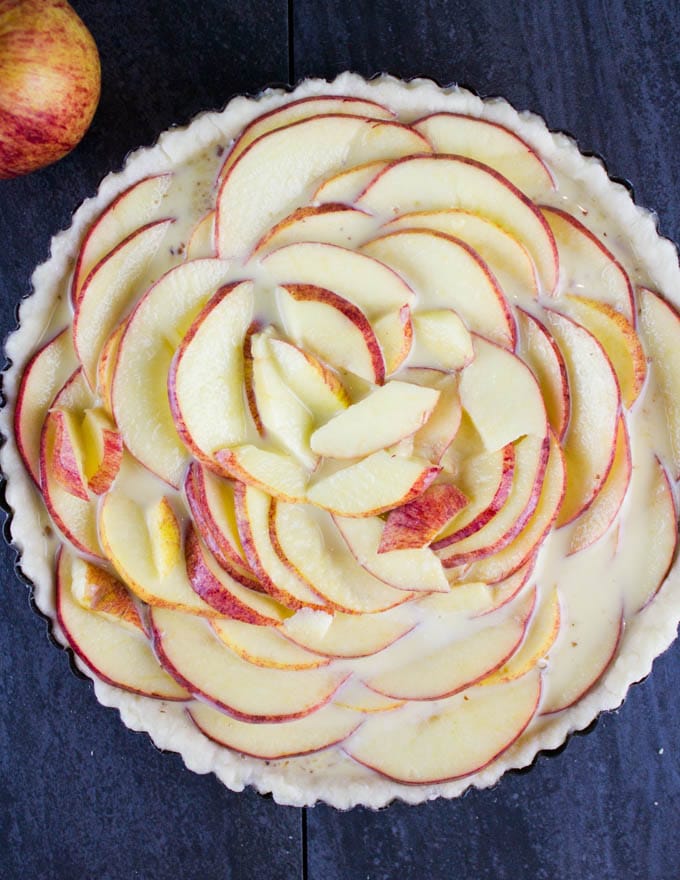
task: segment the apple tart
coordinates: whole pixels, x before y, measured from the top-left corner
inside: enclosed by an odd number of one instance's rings
[[[239,98],[135,154],[77,211],[71,228],[54,239],[51,257],[34,275],[34,294],[21,304],[20,325],[7,344],[4,466],[14,539],[39,606],[94,684],[98,699],[198,772],[214,772],[233,790],[249,784],[287,804],[382,805],[396,797],[412,803],[488,785],[618,704],[674,637],[680,613],[677,564],[677,481],[680,476],[680,280],[675,250],[596,159],[583,157],[569,137],[551,133],[540,119],[457,88],[344,75],[331,83],[307,80],[291,93],[268,91],[255,100]]]

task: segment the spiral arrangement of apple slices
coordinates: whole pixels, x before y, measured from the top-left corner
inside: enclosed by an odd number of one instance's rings
[[[585,214],[561,196],[555,176],[531,146],[501,124],[454,113],[435,113],[405,125],[385,106],[351,97],[324,96],[287,103],[248,124],[228,151],[215,183],[212,210],[197,219],[183,256],[170,255],[162,242],[176,217],[166,212],[173,173],[144,178],[115,199],[86,234],[71,280],[72,320],[33,357],[24,374],[16,409],[17,443],[61,537],[56,580],[58,620],[76,655],[104,681],[150,698],[186,702],[186,713],[207,738],[238,752],[270,760],[303,756],[337,745],[348,760],[403,783],[420,784],[466,777],[493,761],[543,718],[573,705],[602,677],[616,655],[627,622],[654,598],[675,556],[677,539],[674,482],[680,474],[680,318],[660,295],[631,282],[624,249],[616,256]],[[638,502],[646,513],[630,519]]]

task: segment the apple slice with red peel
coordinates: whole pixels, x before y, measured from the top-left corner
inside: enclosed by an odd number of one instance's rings
[[[86,502],[89,500],[87,481],[84,471],[84,456],[77,415],[67,410],[52,408],[48,414],[46,421],[50,421],[53,426],[54,435],[51,459],[45,465],[50,468],[54,479],[67,492],[73,496]]]
[[[601,538],[608,530],[618,513],[625,498],[630,482],[632,470],[632,461],[629,438],[624,419],[620,415],[618,425],[614,458],[609,474],[599,493],[591,505],[575,520],[567,554],[574,554],[590,546]]]
[[[247,662],[228,649],[218,638],[207,622],[199,617],[164,608],[153,608],[150,614],[154,648],[161,664],[175,679],[193,694],[239,720],[253,722],[281,722],[309,715],[328,703],[346,678],[348,674],[327,669],[299,670],[264,669]]]
[[[146,509],[146,523],[151,545],[151,556],[159,578],[163,579],[179,564],[182,558],[182,534],[178,518],[168,498],[164,495]]]
[[[288,245],[303,242],[321,242],[351,248],[356,246],[374,235],[377,224],[375,218],[365,212],[341,203],[326,203],[316,206],[306,206],[297,209],[266,232],[254,248],[253,255],[259,255],[265,252]]]
[[[567,371],[563,356],[553,338],[539,319],[522,309],[518,309],[516,315],[519,331],[518,354],[532,371],[539,385],[545,406],[549,423],[559,439],[563,439],[569,422],[570,404],[570,395]]]
[[[378,548],[378,554],[385,554],[394,551],[427,547],[457,513],[467,505],[467,497],[453,484],[438,483],[430,486],[419,496],[406,504],[391,510],[387,517]]]
[[[675,307],[661,298],[657,293],[642,287],[639,292],[640,300],[640,321],[643,334],[643,342],[652,362],[651,374],[661,393],[669,436],[674,476],[676,480],[680,478],[680,391],[680,315]]]
[[[645,382],[647,367],[646,358],[642,345],[633,325],[609,304],[573,295],[566,295],[562,300],[570,316],[585,327],[600,343],[608,356],[616,373],[621,393],[622,404],[629,410],[637,399]]]
[[[377,160],[345,169],[329,177],[317,188],[312,197],[312,201],[319,204],[334,203],[352,204],[365,189],[368,185],[388,163],[384,161]]]
[[[224,287],[216,293],[195,319],[182,341],[172,362],[167,380],[168,397],[178,435],[190,450],[200,459],[210,459],[217,448],[245,443],[249,437],[243,393],[244,368],[243,357],[243,343],[252,319],[254,304],[253,285],[250,281]]]
[[[553,234],[546,220],[530,199],[499,173],[472,159],[450,155],[412,156],[392,161],[376,176],[356,201],[356,207],[390,218],[397,214],[416,211],[425,203],[432,210],[458,208],[480,214],[498,225],[522,243],[531,255],[544,291],[549,294],[555,290],[558,278],[558,253]]]
[[[124,313],[139,292],[139,286],[169,227],[174,222],[171,218],[151,223],[135,231],[97,264],[84,282],[74,311],[73,324],[73,337],[75,349],[91,389],[96,387],[98,361],[103,346]]]
[[[378,517],[359,519],[335,516],[334,521],[354,558],[371,574],[393,587],[414,592],[449,592],[449,587],[441,563],[435,554],[423,545],[413,548],[406,546],[388,551],[380,550],[381,542],[384,538],[385,523]]]
[[[368,715],[376,713],[388,712],[398,709],[406,702],[392,699],[371,690],[355,677],[344,684],[341,690],[334,699],[334,705]]]
[[[375,239],[362,246],[363,253],[387,264],[402,274],[411,286],[418,291],[420,311],[452,309],[460,316],[470,330],[480,333],[508,348],[515,348],[515,327],[506,301],[494,277],[478,255],[464,242],[441,233],[426,229],[404,229]]]
[[[217,465],[227,477],[246,483],[262,490],[271,495],[291,501],[305,501],[309,475],[308,471],[286,454],[267,450],[251,445],[245,445],[216,451],[214,458]]]
[[[541,206],[540,210],[552,230],[559,254],[561,289],[565,292],[576,294],[584,293],[589,298],[608,304],[625,316],[629,322],[635,323],[635,310],[633,290],[630,279],[620,262],[598,237],[579,220],[564,209],[551,206]]]
[[[568,317],[546,310],[546,323],[564,358],[568,376],[571,406],[569,423],[563,442],[567,472],[567,488],[557,521],[558,527],[571,522],[594,501],[608,476],[614,457],[620,405],[620,392],[616,374],[603,348],[591,333]],[[584,371],[583,364],[589,365]]]
[[[119,345],[126,327],[127,322],[125,318],[114,330],[103,345],[97,368],[97,391],[104,409],[109,415],[113,416],[112,389]]]
[[[297,285],[288,285],[277,289],[278,308],[288,333],[296,344],[337,367],[346,369],[374,384],[383,384],[385,377],[385,363],[381,348],[371,324],[361,309],[329,290],[317,287]]]
[[[41,429],[50,406],[55,396],[78,366],[72,343],[71,335],[66,328],[41,347],[25,367],[18,390],[14,416],[14,427],[18,450],[27,469],[38,485],[40,480],[40,443]]]
[[[81,433],[84,450],[84,474],[87,480],[88,489],[95,494],[100,495],[108,491],[113,483],[120,469],[124,451],[122,437],[105,411],[98,409],[86,409],[83,419]]]
[[[421,459],[393,457],[383,449],[359,461],[314,482],[307,491],[307,497],[310,502],[333,513],[350,517],[363,517],[377,515],[401,504],[405,504],[425,491],[439,473],[440,468]]]
[[[525,435],[544,437],[548,429],[546,410],[540,388],[532,372],[520,358],[503,348],[476,335],[473,339],[474,359],[462,373],[459,386],[461,404],[470,417],[484,444],[486,450],[492,452],[501,448]]]
[[[232,578],[220,568],[203,543],[194,527],[190,524],[186,533],[185,544],[186,574],[192,589],[220,616],[250,624],[265,627],[278,625],[291,613],[271,597],[244,587]]]
[[[287,341],[271,337],[268,341],[269,347],[278,366],[292,390],[316,417],[319,421],[325,421],[349,405],[350,400],[348,392],[335,372],[313,355]]]
[[[319,655],[293,643],[273,627],[266,627],[233,619],[231,620],[216,620],[212,622],[213,629],[222,642],[236,654],[254,665],[269,668],[294,669],[307,669],[318,668],[329,664],[330,658]]]
[[[436,389],[394,380],[376,389],[365,398],[339,413],[312,434],[310,444],[313,451],[322,456],[340,459],[352,459],[362,457],[392,445],[413,434],[427,421],[439,398],[439,393]]]
[[[250,568],[245,555],[238,532],[234,498],[234,482],[220,478],[196,462],[192,462],[187,472],[184,488],[186,499],[199,535],[219,564],[236,580],[243,585],[256,590],[261,589],[257,576]]]
[[[140,628],[122,620],[114,620],[108,615],[85,609],[73,596],[72,564],[76,558],[61,547],[57,559],[56,611],[58,621],[70,646],[80,661],[93,671],[98,678],[116,687],[152,698],[173,701],[189,699],[189,694],[160,667],[146,638]]]
[[[327,114],[296,122],[262,135],[244,150],[223,177],[217,198],[216,241],[218,254],[224,259],[230,259],[247,254],[266,230],[292,209],[313,183],[337,168],[379,159],[389,160],[414,153],[427,153],[431,149],[425,139],[410,128],[399,123],[335,114]]]
[[[541,695],[541,676],[536,670],[519,679],[491,687],[473,687],[453,697],[431,703],[428,712],[421,703],[410,703],[392,714],[369,717],[343,748],[351,758],[391,779],[409,784],[428,784],[467,776],[480,770],[508,749],[521,735],[535,715]]]
[[[189,457],[186,448],[178,436],[171,414],[167,391],[167,377],[173,355],[182,336],[206,302],[225,281],[229,270],[229,265],[219,260],[193,260],[174,267],[149,289],[130,316],[119,347],[112,389],[113,410],[117,426],[129,451],[146,467],[175,488],[181,486]]]
[[[397,371],[409,356],[412,347],[414,331],[410,307],[404,304],[398,311],[392,311],[374,320],[372,325],[382,351],[385,364],[385,374],[389,377]]]
[[[479,214],[459,209],[452,210],[418,211],[401,215],[383,227],[383,232],[387,234],[398,230],[422,228],[440,232],[466,242],[483,260],[499,283],[504,295],[515,302],[536,298],[538,291],[538,284],[533,263],[524,245],[502,228]]]
[[[165,173],[145,178],[137,182],[118,195],[100,215],[96,221],[89,229],[83,241],[75,266],[71,286],[71,297],[74,307],[78,303],[83,285],[93,269],[122,241],[139,228],[155,219],[172,182],[173,173]]]
[[[456,378],[449,375],[438,375],[428,368],[409,368],[400,375],[403,380],[417,384],[423,384],[436,388],[439,392],[439,397],[435,406],[427,421],[413,436],[413,445],[411,454],[438,465],[456,436],[461,423],[462,411]]]
[[[215,210],[211,210],[199,220],[190,233],[185,252],[185,259],[188,261],[196,259],[211,258],[215,256]]]
[[[474,356],[471,336],[466,326],[456,312],[451,309],[437,309],[416,313],[413,317],[415,344],[413,361],[420,366],[453,371],[461,370],[471,362]]]
[[[438,112],[427,116],[413,123],[413,128],[427,138],[436,152],[464,156],[475,159],[496,170],[532,199],[556,188],[552,174],[535,150],[514,132],[497,122],[457,113]]]
[[[263,590],[288,608],[295,609],[304,608],[327,609],[327,602],[282,559],[278,546],[273,520],[274,502],[270,495],[254,487],[241,483],[236,483],[234,489],[234,501],[236,520],[242,544],[249,564],[258,577]]]
[[[361,566],[347,550],[331,518],[321,511],[316,511],[305,505],[296,505],[275,501],[273,521],[277,542],[277,549],[283,560],[319,594],[335,608],[350,613],[374,613],[392,608],[409,600],[413,594],[387,585]]]
[[[123,583],[107,571],[80,557],[74,556],[70,560],[71,595],[82,609],[94,612],[132,631],[136,630],[143,633],[144,629],[139,612],[131,595]]]
[[[253,724],[237,720],[204,704],[195,701],[187,711],[189,716],[199,730],[212,741],[242,754],[265,760],[277,760],[311,754],[343,742],[361,725],[362,719],[355,711],[333,705],[324,706],[309,716],[279,723],[263,723]]]
[[[381,613],[351,614],[336,612],[332,615],[307,609],[303,609],[285,621],[279,631],[292,642],[325,657],[353,659],[370,656],[384,650],[413,629],[415,624],[408,616],[401,613],[402,608]]]
[[[416,604],[427,614],[435,614],[439,616],[462,614],[469,618],[482,617],[503,607],[513,600],[527,584],[533,573],[534,560],[532,560],[507,579],[493,586],[479,581],[471,581],[464,583],[453,583],[449,593],[431,594],[418,599]]]

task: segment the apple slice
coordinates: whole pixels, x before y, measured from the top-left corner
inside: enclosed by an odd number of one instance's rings
[[[409,501],[421,494],[433,481],[439,473],[440,468],[420,459],[394,457],[385,451],[381,450],[353,464],[319,479],[308,488],[307,497],[311,503],[342,516],[357,517],[373,516]]]
[[[508,348],[515,348],[515,327],[506,301],[496,281],[479,256],[464,242],[441,233],[426,229],[405,229],[373,240],[362,247],[362,252],[384,262],[400,272],[418,293],[420,311],[452,309],[459,315],[469,329],[482,334]]]
[[[416,592],[449,592],[449,586],[439,559],[430,549],[420,545],[415,547],[406,545],[387,551],[380,549],[384,540],[385,523],[378,517],[359,519],[335,516],[334,521],[348,548],[359,564],[376,577],[395,588]],[[439,486],[432,486],[425,494]]]
[[[451,309],[440,309],[416,313],[413,317],[415,336],[415,352],[412,360],[421,366],[455,371],[462,369],[470,363],[474,356],[471,336],[466,326],[456,312]]]
[[[362,400],[345,409],[312,434],[310,444],[313,451],[322,456],[343,459],[351,459],[365,456],[396,443],[403,438],[412,435],[426,422],[439,397],[439,392],[434,389],[399,381],[391,381],[378,388]]]
[[[317,204],[334,203],[352,204],[365,189],[368,185],[388,163],[384,161],[377,160],[345,169],[329,177],[317,188],[312,197],[312,201]]]
[[[313,753],[344,742],[358,727],[363,719],[353,711],[333,705],[325,706],[309,716],[279,723],[262,723],[254,724],[236,720],[204,704],[194,702],[188,711],[189,716],[201,732],[214,742],[245,755],[268,760],[278,760]]]
[[[215,235],[215,210],[213,209],[206,214],[194,227],[189,237],[185,252],[185,259],[188,261],[196,259],[211,258],[215,256],[215,249],[214,245]]]
[[[107,571],[80,557],[73,556],[70,563],[71,595],[82,609],[94,612],[132,631],[145,632],[140,614],[131,595],[123,583]]]
[[[112,396],[112,388],[119,346],[128,320],[124,319],[114,330],[104,344],[101,353],[97,367],[97,391],[106,414],[113,415]]]
[[[625,316],[629,322],[635,323],[635,311],[633,290],[629,277],[621,264],[600,239],[575,217],[563,209],[552,206],[542,206],[540,210],[552,230],[557,246],[559,257],[561,290],[575,294],[583,293],[590,298],[608,304]]]
[[[96,387],[98,361],[103,345],[128,307],[139,292],[139,286],[169,227],[174,222],[171,218],[151,223],[135,231],[97,264],[84,282],[74,311],[73,324],[73,339],[75,349],[91,389]]]
[[[84,474],[87,480],[88,489],[95,494],[100,495],[108,491],[113,483],[120,469],[124,451],[122,437],[109,417],[103,410],[90,408],[85,411],[81,433],[84,449]]]
[[[57,559],[56,610],[58,621],[70,646],[78,658],[102,680],[113,686],[152,698],[172,701],[189,699],[189,694],[160,667],[141,629],[84,608],[74,599],[73,592],[72,566],[77,558],[61,547]]]
[[[234,654],[217,637],[207,622],[196,616],[164,608],[155,608],[150,611],[154,648],[162,666],[191,693],[216,706],[239,720],[253,722],[281,722],[305,716],[328,704],[348,674],[324,669],[298,670],[264,669],[253,665]]]
[[[476,335],[473,340],[474,359],[462,373],[459,387],[462,406],[468,414],[481,437],[486,450],[492,452],[525,435],[544,437],[548,428],[546,411],[540,389],[532,372],[520,358],[501,347]]]
[[[284,562],[309,583],[313,590],[327,600],[334,608],[351,613],[373,613],[386,610],[409,600],[413,594],[389,586],[368,572],[347,551],[330,517],[322,512],[311,509],[307,506],[275,502],[273,520],[279,551]]]
[[[48,412],[47,420],[53,424],[54,435],[52,457],[45,465],[50,468],[54,479],[67,492],[73,496],[87,502],[89,497],[87,489],[87,480],[84,473],[84,453],[82,448],[77,416],[71,411],[53,408]]]
[[[236,654],[254,665],[269,668],[294,669],[311,669],[329,665],[330,658],[322,656],[296,645],[284,636],[276,629],[236,620],[215,620],[212,625],[215,632],[222,642]]]
[[[253,284],[249,281],[224,287],[214,295],[195,319],[182,341],[172,362],[167,380],[168,398],[178,435],[190,450],[200,459],[210,459],[217,448],[241,444],[247,441],[248,435],[243,389],[244,372],[243,345],[246,333],[251,322],[254,306]]]
[[[280,629],[281,634],[296,644],[327,657],[353,659],[370,656],[384,650],[413,629],[414,623],[398,609],[381,613],[351,614],[336,612],[332,615],[304,608],[285,621]],[[351,701],[349,694],[343,688],[341,704],[357,708]],[[375,694],[362,687],[366,699],[371,702]],[[385,700],[375,700],[379,705]]]
[[[377,552],[382,555],[394,551],[427,547],[457,513],[467,505],[467,497],[452,484],[441,483],[429,486],[422,494],[405,505],[392,509],[388,515]]]
[[[78,365],[73,348],[71,335],[66,328],[41,347],[25,367],[18,390],[14,414],[14,427],[18,450],[27,469],[38,485],[40,480],[40,442],[41,430],[49,407],[58,391],[73,373]]]
[[[182,535],[178,518],[167,496],[163,496],[146,509],[146,523],[151,545],[152,557],[158,575],[161,579],[165,578],[180,561],[182,557]]]
[[[271,495],[291,501],[305,501],[309,472],[287,455],[250,445],[245,445],[216,451],[215,461],[226,476],[256,487]]]
[[[661,392],[669,435],[671,454],[675,479],[680,479],[680,399],[678,393],[680,370],[680,316],[675,307],[665,301],[657,294],[645,288],[640,288],[640,319],[644,336],[643,340],[653,365],[651,369],[653,378]]]
[[[535,150],[514,132],[499,123],[458,113],[439,112],[427,116],[413,123],[413,128],[427,138],[436,152],[464,156],[475,159],[496,170],[532,199],[556,188],[552,174]]]
[[[217,199],[216,240],[218,253],[224,260],[242,256],[250,251],[265,230],[284,216],[304,195],[311,184],[334,169],[379,159],[392,159],[411,154],[431,151],[427,141],[408,127],[395,122],[384,122],[358,117],[327,114],[296,122],[262,135],[245,149],[223,177]]]
[[[313,355],[287,341],[271,337],[267,343],[278,366],[292,390],[309,410],[321,421],[325,421],[348,406],[350,401],[349,394],[337,374]]]
[[[435,406],[427,421],[413,436],[413,448],[411,454],[438,465],[457,434],[461,423],[462,411],[456,378],[449,375],[438,375],[428,368],[409,368],[400,375],[404,381],[427,385],[436,388],[439,392],[439,397]]]
[[[388,377],[394,374],[402,365],[410,354],[413,342],[413,323],[411,319],[411,312],[408,305],[404,305],[398,311],[392,311],[373,321],[373,328],[381,348],[385,364],[385,372]]]
[[[521,242],[530,253],[543,289],[547,293],[554,292],[558,278],[558,253],[553,234],[543,215],[525,195],[499,173],[473,159],[446,155],[411,156],[391,162],[368,186],[356,201],[356,207],[388,217],[421,209],[425,204],[430,210],[459,208],[480,214],[498,225]]]
[[[188,459],[187,449],[178,436],[171,414],[167,392],[167,377],[174,352],[184,332],[213,293],[225,282],[230,266],[219,260],[195,260],[173,268],[151,287],[140,301],[131,315],[120,343],[113,383],[112,394],[114,417],[127,449],[144,465],[177,489],[182,483]]]
[[[545,326],[534,316],[520,308],[516,313],[519,331],[518,354],[532,371],[539,385],[547,413],[548,421],[560,440],[564,438],[568,426],[570,409],[570,393],[566,366],[559,348]]]
[[[570,319],[556,312],[545,310],[546,323],[561,351],[567,370],[571,400],[570,420],[563,442],[567,471],[567,488],[557,522],[558,527],[571,522],[592,503],[607,478],[614,458],[620,403],[619,385],[611,363],[600,343],[584,328]],[[588,371],[583,369],[583,364],[588,364]]]
[[[349,301],[324,288],[300,285],[287,285],[277,289],[278,308],[288,333],[299,346],[312,352],[338,368],[344,368],[374,384],[383,384],[385,377],[385,362],[379,342],[369,321],[363,312]]]
[[[358,678],[352,678],[344,684],[341,690],[334,699],[334,705],[365,714],[370,714],[393,711],[405,705],[405,701],[394,700],[369,689]]]
[[[344,747],[349,757],[391,779],[411,784],[426,784],[464,777],[480,770],[508,749],[521,735],[535,715],[541,693],[541,676],[536,670],[521,678],[492,687],[474,687],[445,700],[432,702],[427,711],[421,703],[410,703],[392,714],[369,717]]]
[[[71,297],[74,307],[78,303],[82,288],[91,271],[122,241],[140,227],[155,219],[172,182],[173,173],[165,173],[145,178],[137,182],[118,195],[100,215],[87,232],[77,258],[71,285]]]
[[[351,248],[375,235],[376,221],[370,214],[341,203],[326,203],[316,206],[306,206],[297,209],[266,232],[254,248],[253,256],[288,245],[303,242],[321,242]]]
[[[464,583],[454,583],[449,593],[430,594],[417,599],[417,606],[427,614],[434,614],[442,617],[448,615],[463,615],[469,619],[485,616],[503,607],[513,600],[527,584],[532,576],[535,559],[531,561],[505,580],[493,585],[478,581],[471,581]]]

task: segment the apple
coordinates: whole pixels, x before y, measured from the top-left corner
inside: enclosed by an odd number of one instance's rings
[[[291,389],[308,409],[321,421],[325,421],[349,405],[350,400],[348,391],[336,372],[313,355],[288,341],[270,337],[269,348],[279,368]]]
[[[407,615],[401,613],[402,607],[378,613],[345,613],[337,611],[332,615],[305,609],[286,619],[280,629],[281,634],[296,644],[327,657],[353,659],[371,656],[385,650],[413,629],[414,623]],[[350,705],[349,694],[343,689],[341,704]],[[375,694],[362,687],[363,696],[370,701]],[[351,682],[345,688],[353,690],[355,682]]]
[[[413,343],[414,328],[409,305],[404,305],[398,310],[389,312],[373,321],[373,328],[377,339],[381,348],[385,365],[385,373],[387,377],[393,375],[402,365],[410,355]]]
[[[380,171],[384,169],[388,163],[379,159],[342,170],[324,180],[315,191],[311,200],[316,204],[336,203],[349,205],[353,203]]]
[[[88,489],[96,495],[101,495],[108,491],[117,476],[121,466],[124,450],[121,436],[112,421],[104,411],[94,408],[85,410],[81,431],[81,435],[84,448],[84,474],[87,480]]]
[[[371,237],[375,232],[377,224],[375,218],[365,212],[341,203],[326,203],[319,205],[315,205],[298,208],[266,232],[254,248],[253,254],[258,255],[286,245],[302,242],[317,242],[333,244],[350,248]]]
[[[347,682],[334,700],[335,705],[368,715],[393,711],[405,705],[405,701],[397,700],[386,697],[368,688],[358,678],[354,677]]]
[[[260,448],[247,444],[219,450],[215,453],[214,460],[222,475],[259,488],[273,496],[292,501],[305,501],[309,477],[309,472],[291,457],[287,454]]]
[[[213,621],[212,626],[219,639],[235,653],[252,664],[268,668],[291,669],[311,669],[329,665],[330,659],[295,644],[280,633],[279,628],[267,627],[253,623],[232,619]]]
[[[439,391],[439,397],[435,406],[427,421],[412,437],[413,445],[410,454],[425,459],[435,464],[440,464],[444,455],[456,436],[461,424],[462,414],[457,379],[452,375],[439,374],[428,368],[408,368],[402,372],[401,377],[404,381],[427,385]]]
[[[53,456],[49,463],[55,480],[70,494],[84,501],[88,501],[87,481],[84,472],[84,459],[77,418],[73,412],[67,410],[52,408],[46,418],[54,424]]]
[[[11,178],[39,169],[60,159],[78,144],[89,127],[99,102],[101,73],[98,51],[91,34],[71,6],[64,0],[5,0],[0,7],[0,178]]]
[[[211,258],[215,257],[214,239],[215,235],[215,217],[216,213],[214,208],[201,218],[196,224],[189,235],[185,251],[185,261],[191,261],[196,259]]]
[[[471,336],[467,328],[457,313],[452,309],[436,309],[416,313],[413,317],[415,344],[412,361],[420,366],[453,371],[461,370],[473,360],[474,354]]]
[[[98,394],[101,399],[102,406],[106,413],[113,416],[112,389],[119,346],[127,325],[127,320],[123,319],[114,330],[103,345],[97,366],[97,381],[96,386]]]
[[[430,486],[419,496],[406,504],[392,509],[388,514],[377,552],[383,554],[399,550],[427,547],[457,513],[467,505],[467,497],[452,484],[438,483]]]

